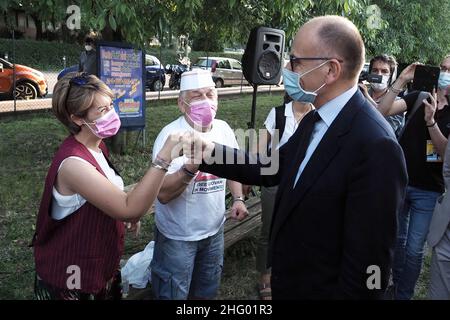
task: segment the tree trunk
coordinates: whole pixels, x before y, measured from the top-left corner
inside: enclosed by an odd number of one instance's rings
[[[42,21],[39,19],[37,15],[30,15],[31,17],[34,21],[36,29],[36,39],[34,40],[42,40]]]

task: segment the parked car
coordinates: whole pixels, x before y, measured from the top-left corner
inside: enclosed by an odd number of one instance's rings
[[[243,76],[241,62],[235,59],[222,57],[199,57],[197,62],[192,66],[192,69],[199,68],[210,70],[212,74],[213,80],[216,84],[216,88],[220,88],[226,85],[240,85],[242,81],[246,86],[248,83]]]
[[[162,66],[158,58],[152,55],[146,54],[145,57],[146,79],[146,87],[153,91],[162,91],[164,87],[165,83],[165,76],[166,72],[164,66]]]
[[[162,66],[158,58],[154,56],[146,54],[145,57],[146,81],[146,87],[153,91],[157,91],[161,90],[162,91],[165,84],[165,71],[164,66]],[[66,74],[70,72],[77,72],[79,65],[73,65],[62,70],[58,75],[58,80]]]
[[[38,97],[44,97],[48,92],[48,84],[43,73],[35,69],[23,65],[15,64],[15,92],[13,92],[14,86],[13,64],[4,59],[0,58],[0,99],[11,99],[14,97],[19,100],[28,99],[34,99]]]

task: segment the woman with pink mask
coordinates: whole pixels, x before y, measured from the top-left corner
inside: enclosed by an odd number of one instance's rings
[[[121,297],[119,263],[123,251],[125,222],[131,222],[134,230],[139,228],[139,218],[146,213],[157,196],[172,158],[172,151],[176,146],[180,138],[179,134],[172,134],[153,161],[150,168],[137,186],[127,194],[123,190],[123,180],[108,159],[108,152],[102,139],[115,135],[119,131],[121,122],[113,106],[113,94],[109,87],[93,75],[71,73],[59,80],[55,87],[52,100],[52,109],[57,119],[69,130],[70,134],[61,144],[53,159],[47,175],[39,211],[33,243],[36,270],[35,293],[37,299],[75,300],[92,299],[113,299]]]

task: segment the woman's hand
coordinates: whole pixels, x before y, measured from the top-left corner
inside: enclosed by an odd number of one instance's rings
[[[168,136],[163,146],[158,155],[159,157],[169,163],[174,159],[180,157],[182,154],[182,143],[181,139],[184,133],[185,132],[176,132],[178,133],[173,133]]]
[[[413,80],[415,71],[417,65],[422,65],[424,64],[417,62],[415,62],[405,68],[401,73],[398,78],[398,79],[401,83],[402,87],[403,86],[407,83]]]
[[[429,98],[424,99],[423,102],[425,106],[425,114],[424,119],[426,123],[427,126],[432,126],[435,122],[434,117],[437,107],[437,94],[435,89],[433,89],[433,94],[429,94]],[[427,100],[430,99],[431,103]]]

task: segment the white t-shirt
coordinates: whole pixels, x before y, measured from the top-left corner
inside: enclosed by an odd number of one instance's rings
[[[296,121],[294,116],[292,102],[286,103],[284,115],[286,118],[284,131],[277,148],[278,149],[287,142],[294,133],[298,127],[299,123]],[[272,139],[274,138],[274,133],[276,125],[275,120],[275,108],[272,108],[267,117],[264,123],[267,130],[270,134]]]
[[[220,178],[211,174],[200,172],[191,181],[184,191],[177,197],[165,205],[156,200],[155,207],[155,219],[158,229],[165,237],[176,240],[189,241],[197,241],[216,234],[225,220],[225,203],[226,179]],[[199,133],[207,139],[234,148],[239,148],[234,133],[227,123],[221,120],[215,119],[212,124],[212,128],[209,132]],[[181,117],[164,127],[156,139],[153,148],[153,161],[162,148],[169,134],[179,132],[191,131],[195,130],[187,123],[183,115]],[[180,169],[187,160],[186,156],[181,156],[172,161],[167,174],[173,173]]]
[[[80,194],[63,195],[58,192],[55,187],[53,187],[52,194],[53,198],[51,215],[53,219],[57,220],[61,220],[74,212],[84,205],[86,201]],[[105,157],[101,151],[99,152],[93,151],[95,150],[88,149],[95,159],[105,174],[109,181],[110,181],[122,190],[124,189],[123,179],[118,175],[115,172],[109,165]],[[64,162],[68,159],[76,159],[84,162],[90,164],[90,163],[83,159],[75,156],[71,156],[63,160],[58,169],[58,173],[61,168]]]

